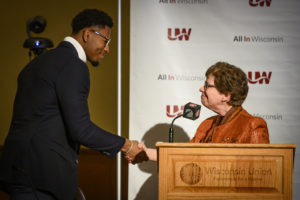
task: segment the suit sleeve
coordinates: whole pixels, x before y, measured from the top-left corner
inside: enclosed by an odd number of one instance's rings
[[[74,60],[74,63],[70,63],[64,66],[64,67],[57,77],[56,85],[56,89],[59,103],[65,125],[66,131],[69,135],[68,136],[70,139],[83,145],[89,148],[100,151],[107,155],[107,156],[112,157],[117,153],[118,153],[125,143],[125,139],[121,137],[108,132],[95,125],[90,119],[90,117],[87,100],[89,92],[89,72],[87,66],[83,63],[81,61],[76,63]]]

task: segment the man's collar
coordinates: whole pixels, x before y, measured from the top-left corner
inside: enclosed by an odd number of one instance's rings
[[[86,55],[84,50],[80,44],[77,40],[70,36],[68,36],[64,38],[64,41],[70,42],[75,48],[78,54],[78,56],[82,61],[86,63]]]

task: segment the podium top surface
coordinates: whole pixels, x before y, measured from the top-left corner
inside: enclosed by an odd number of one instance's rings
[[[294,149],[296,148],[296,144],[241,144],[231,143],[227,144],[221,143],[173,143],[157,142],[156,145],[157,148],[165,147],[169,147],[169,148],[173,147],[180,148],[278,148],[283,148]]]

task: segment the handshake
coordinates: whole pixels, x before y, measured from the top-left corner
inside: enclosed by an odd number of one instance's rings
[[[151,149],[146,147],[144,143],[138,143],[138,141],[134,140],[130,140],[126,139],[126,141],[121,151],[129,163],[135,164],[140,163],[145,161],[151,160],[156,161],[156,149]]]

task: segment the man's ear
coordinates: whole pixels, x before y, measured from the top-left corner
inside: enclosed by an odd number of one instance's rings
[[[82,40],[85,44],[87,42],[90,36],[90,31],[89,31],[85,29],[86,30],[82,30]]]

